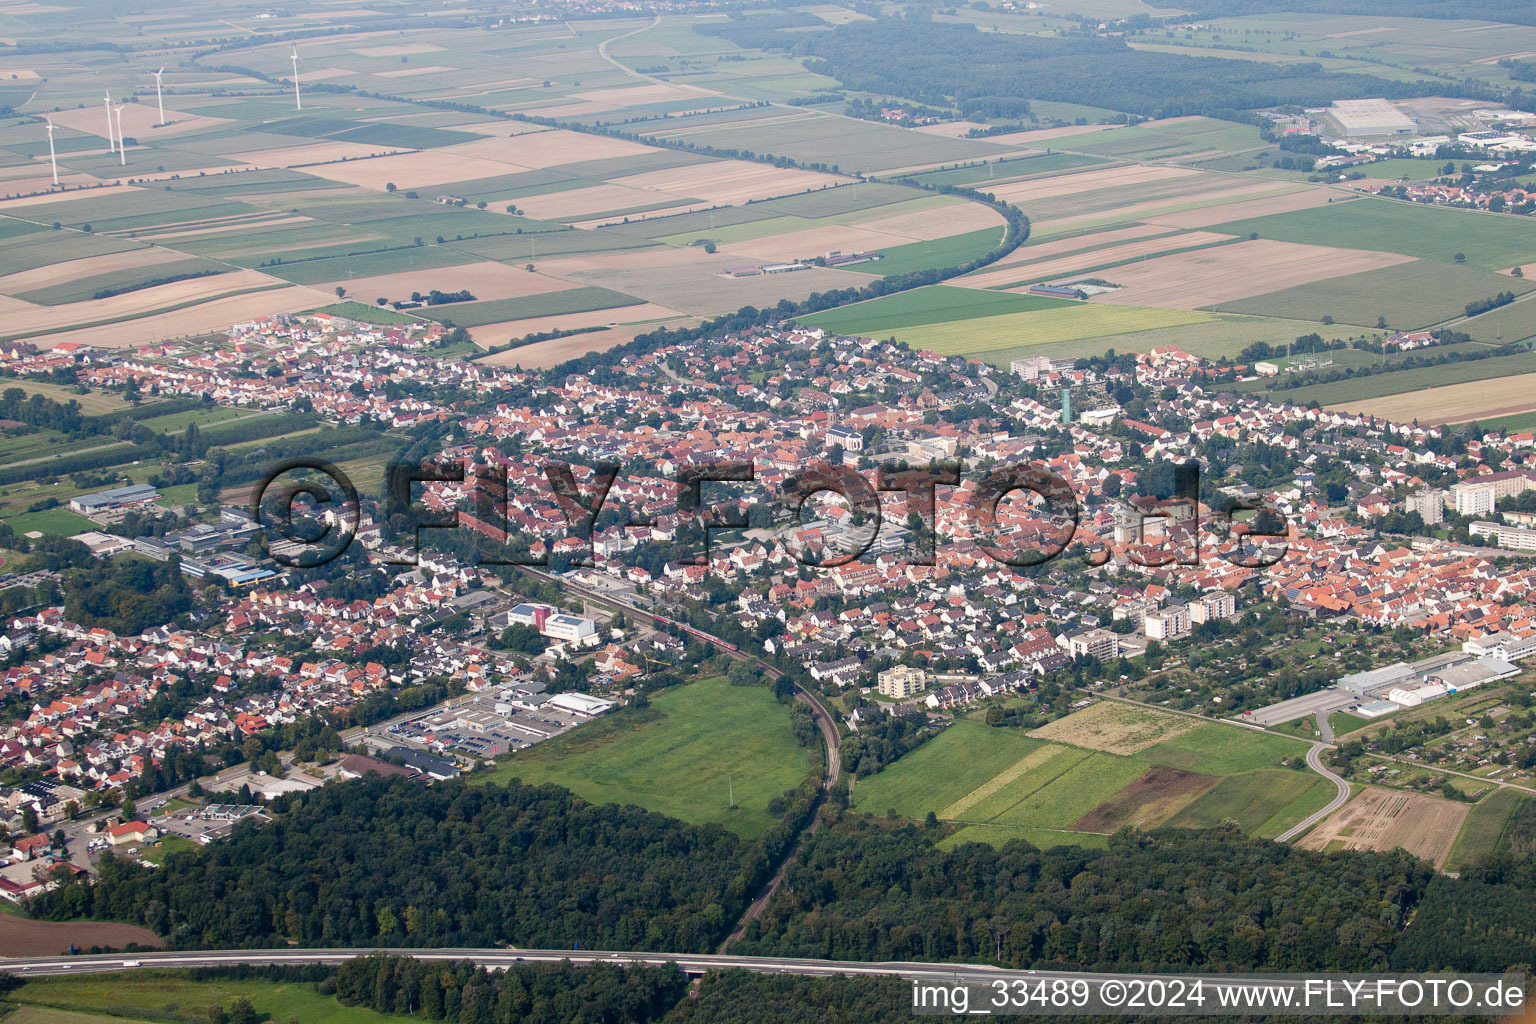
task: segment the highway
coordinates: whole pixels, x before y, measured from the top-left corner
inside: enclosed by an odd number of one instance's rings
[[[459,962],[467,960],[489,969],[509,967],[520,962],[619,963],[629,965],[660,965],[672,962],[685,972],[696,976],[706,971],[739,968],[757,972],[819,977],[856,976],[894,977],[940,984],[990,984],[996,981],[1128,981],[1152,977],[1144,974],[1010,970],[986,965],[901,962],[864,962],[709,954],[683,954],[566,950],[523,950],[512,948],[391,948],[335,948],[160,952],[0,959],[0,971],[29,977],[137,970],[253,965],[332,965],[377,952],[413,957],[422,960]],[[1206,982],[1242,988],[1269,988],[1289,984],[1280,978],[1208,975]]]

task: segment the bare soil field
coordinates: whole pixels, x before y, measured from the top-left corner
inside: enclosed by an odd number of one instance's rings
[[[11,316],[2,327],[8,334],[41,331],[117,318],[129,318],[181,303],[193,302],[282,282],[254,270],[239,270],[212,276],[180,281],[137,290],[103,299],[37,308],[26,313]]]
[[[1108,207],[1101,212],[1083,213],[1057,217],[1031,218],[1036,231],[1044,235],[1053,235],[1113,221],[1143,220],[1168,213],[1184,212],[1186,208],[1229,202],[1234,205],[1239,202],[1289,191],[1295,187],[1286,181],[1264,184],[1248,184],[1201,192],[1196,201],[1190,197],[1172,197]]]
[[[1468,805],[1439,798],[1368,786],[1361,793],[1319,825],[1298,844],[1303,849],[1323,850],[1337,843],[1346,849],[1387,851],[1399,847],[1441,868],[1469,810]]]
[[[285,168],[345,161],[358,161],[360,166],[372,158],[405,152],[397,147],[336,141],[325,142],[236,154],[233,158],[262,168]]]
[[[185,254],[156,247],[94,256],[32,269],[0,277],[0,294],[14,294],[49,287],[72,280],[187,259]]]
[[[447,66],[437,65],[411,67],[389,71],[373,72],[375,77],[395,78],[412,77],[420,75],[451,71],[456,69]]]
[[[799,301],[814,291],[865,286],[869,276],[851,271],[817,268],[781,274],[742,278],[722,277],[727,268],[742,265],[742,256],[725,252],[707,254],[701,249],[668,248],[555,257],[535,261],[539,271],[562,279],[609,288],[696,316],[708,316],[736,310],[746,305],[772,306],[785,297]]]
[[[983,129],[987,126],[977,122],[961,121],[955,121],[929,125],[918,126],[915,130],[921,132],[938,136],[952,138],[961,138],[968,132],[975,129]]]
[[[1326,188],[1309,188],[1304,190],[1218,206],[1158,215],[1147,218],[1149,224],[1180,228],[1201,228],[1216,224],[1327,205],[1331,201],[1342,198],[1334,190]]]
[[[1024,277],[1054,277],[1094,267],[1164,252],[1228,240],[1234,236],[1195,231],[1108,246],[1035,262],[1012,265],[1004,269],[986,272],[957,282],[972,287],[990,287],[1017,281]],[[1110,275],[1110,280],[1120,271],[1117,267]]]
[[[700,96],[714,95],[706,90],[661,83],[607,88],[571,93],[569,97],[606,105],[612,108],[683,99],[694,99]]]
[[[504,299],[571,289],[576,285],[502,263],[478,262],[442,268],[416,270],[349,280],[341,279],[315,287],[323,289],[341,285],[358,301],[370,303],[376,298],[404,299],[414,292],[429,293],[432,289],[453,293],[467,288],[479,300]]]
[[[409,152],[379,157],[326,164],[305,168],[306,173],[383,192],[389,183],[395,183],[401,189],[430,187],[456,181],[509,174],[508,165],[494,161],[464,156],[449,159],[444,156],[445,148],[427,152]],[[389,147],[363,147],[375,152]]]
[[[45,194],[0,201],[0,209],[12,209],[35,205],[39,205],[80,198],[95,198],[127,192],[141,193],[135,186],[121,185],[107,185],[96,188],[85,188],[70,192]]]
[[[123,949],[130,943],[159,948],[164,941],[153,932],[138,926],[113,922],[57,922],[39,921],[6,915],[0,918],[0,957],[31,957],[67,954],[72,946],[88,949],[93,946]]]
[[[154,103],[125,103],[121,117],[122,129],[125,136],[144,139],[165,137],[193,132],[205,132],[233,122],[228,119],[187,113],[167,108],[165,112],[167,124],[163,127],[154,127],[159,121],[159,109]],[[106,127],[106,114],[98,96],[98,103],[81,108],[63,110],[47,115],[56,125],[104,138],[108,135],[100,129]]]
[[[1032,262],[1044,258],[1088,249],[1152,235],[1169,233],[1169,229],[1148,223],[1144,223],[1098,232],[1094,232],[1037,243],[1028,241],[1008,256],[990,266],[996,268]]]
[[[467,157],[475,160],[494,161],[503,166],[500,170],[489,173],[477,171],[471,174],[461,174],[457,180],[507,173],[505,165],[523,168],[538,169],[591,160],[631,156],[653,152],[650,148],[638,143],[560,129],[521,133],[510,137],[494,137],[435,150],[433,157],[436,162],[452,165]]]
[[[1193,169],[1153,165],[1126,165],[1115,167],[1090,170],[991,186],[989,190],[999,198],[1015,204],[1025,204],[1034,200],[1186,177],[1203,173]]]
[[[1071,125],[1054,128],[1030,130],[993,136],[988,140],[1018,146],[1030,146],[1052,140],[1105,131],[1113,127],[1108,125]]]
[[[632,214],[615,217],[612,213],[580,221],[568,220],[567,224],[580,229],[591,229],[625,223],[630,224],[708,209],[712,205],[701,201],[647,211],[641,214]]]
[[[647,324],[634,333],[640,333],[650,329],[649,322],[681,319],[687,315],[676,310],[650,303],[638,305],[566,314],[558,314],[497,323],[468,329],[476,343],[488,348],[505,343],[511,339],[552,331],[598,326],[612,326],[616,328],[637,324]],[[575,356],[597,347],[610,332],[581,335],[538,343],[511,351],[525,353],[575,347]],[[510,361],[527,366],[536,365],[524,359]],[[573,356],[567,355],[552,361],[549,365]],[[500,361],[500,356],[492,356],[489,361]]]
[[[21,169],[29,172],[28,176],[19,176],[6,179],[0,185],[0,195],[7,197],[22,197],[45,193],[54,188],[52,174],[45,168],[39,175],[33,168],[25,167]],[[77,187],[95,184],[101,180],[87,174],[61,172],[59,179],[60,185]]]
[[[1329,409],[1347,411],[1405,423],[1416,419],[1425,424],[1460,423],[1528,412],[1536,409],[1536,372],[1442,386],[1412,392],[1331,405]]]
[[[1159,765],[1151,768],[1140,778],[1081,818],[1070,827],[1074,830],[1109,834],[1125,826],[1141,829],[1150,829],[1164,822],[1219,781],[1217,777]]]
[[[659,192],[609,183],[527,197],[516,201],[518,207],[527,216],[544,220],[564,221],[612,211],[641,207],[682,198]]]
[[[1031,731],[1030,736],[1119,755],[1130,755],[1193,729],[1198,723],[1193,719],[1111,701],[1102,700],[1086,708]]]
[[[660,324],[631,324],[615,326],[601,332],[586,333],[533,344],[488,357],[481,361],[495,365],[516,366],[528,369],[545,369],[584,355],[589,352],[603,352],[628,342],[638,335],[655,329]],[[698,323],[692,317],[667,322],[669,327],[684,327]]]
[[[1260,239],[1167,256],[1114,269],[1106,278],[1123,287],[1098,297],[1094,300],[1108,303],[1191,310],[1307,283],[1408,262],[1413,258],[1379,251],[1344,249]]]
[[[647,172],[615,179],[618,184],[664,192],[686,198],[697,198],[720,204],[740,204],[746,201],[789,195],[851,181],[847,177],[817,172],[775,167],[741,161],[727,160]]]
[[[863,226],[845,225],[829,225],[800,231],[724,244],[724,250],[758,261],[770,262],[819,257],[832,250],[859,251],[877,250],[906,244],[914,240],[910,237],[870,230]]]
[[[992,208],[978,202],[960,202],[857,222],[857,226],[873,231],[888,233],[918,240],[932,240],[1003,225],[1004,219]]]
[[[152,241],[166,241],[180,239],[198,239],[251,230],[254,225],[250,222],[238,223],[154,233],[137,232],[135,238]],[[312,224],[313,220],[304,216],[282,216],[274,218],[262,219],[258,222],[261,229],[291,224]]]
[[[398,45],[360,48],[351,51],[358,55],[377,58],[407,56],[428,53],[442,52],[443,48],[429,43],[410,43]]]
[[[335,303],[335,294],[298,286],[290,286],[244,294],[230,295],[164,313],[150,313],[112,323],[30,338],[40,349],[71,342],[112,349],[131,348],[169,338],[187,336],[222,330],[233,324],[276,313],[297,312]]]

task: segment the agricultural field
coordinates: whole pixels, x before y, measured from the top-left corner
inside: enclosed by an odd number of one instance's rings
[[[1370,850],[1387,850],[1400,847],[1440,868],[1444,866],[1469,811],[1466,804],[1435,797],[1375,787],[1365,787],[1345,805],[1318,825],[1298,843],[1301,848],[1319,850],[1347,849]]]
[[[1015,295],[947,286],[929,286],[882,297],[801,318],[800,322],[810,327],[820,327],[834,334],[873,336],[889,331],[935,323],[950,323],[977,318],[1069,306],[1072,301],[1044,296]]]
[[[1466,304],[1508,291],[1521,296],[1536,287],[1530,282],[1467,266],[1428,260],[1413,260],[1381,268],[1269,291],[1242,299],[1220,303],[1212,308],[1224,311],[1316,321],[1326,316],[1341,324],[1372,326],[1381,318],[1396,330],[1411,330],[1463,318]],[[1528,304],[1517,304],[1484,316],[1473,331],[1472,322],[1453,325],[1479,339],[1491,341],[1502,331],[1511,342],[1536,331],[1536,307],[1525,309]]]
[[[1427,388],[1419,391],[1389,395],[1385,397],[1340,401],[1332,406],[1395,422],[1456,423],[1513,416],[1536,410],[1536,372]]]
[[[1503,356],[1410,369],[1388,371],[1346,380],[1276,391],[1272,394],[1278,399],[1302,405],[1312,401],[1331,406],[1351,405],[1366,400],[1413,393],[1423,394],[1429,389],[1536,373],[1536,353],[1520,353],[1515,355]],[[1427,405],[1425,410],[1433,412],[1435,406]]]
[[[1492,854],[1501,847],[1507,827],[1518,810],[1530,800],[1517,790],[1501,787],[1474,804],[1468,813],[1445,864],[1446,870],[1455,871],[1477,862]]]
[[[1215,229],[1240,236],[1256,232],[1260,238],[1315,245],[1376,250],[1456,264],[1455,255],[1460,252],[1468,265],[1489,270],[1501,270],[1528,262],[1536,251],[1536,224],[1529,218],[1474,213],[1382,199],[1368,198],[1221,224]]]
[[[1212,313],[1105,305],[1078,302],[1067,306],[967,319],[955,324],[944,322],[894,330],[889,333],[914,349],[929,349],[946,354],[971,356],[983,353],[1011,352],[1021,354],[1052,343],[1107,338],[1144,331],[1214,322],[1217,318]],[[1105,347],[1127,347],[1110,342],[1096,349],[1101,353]]]
[[[1527,300],[1512,303],[1455,324],[1455,329],[1466,333],[1476,340],[1499,343],[1521,341],[1536,337],[1536,302]],[[1499,291],[1520,291],[1505,284]],[[1506,277],[1503,281],[1513,281]]]
[[[466,324],[491,345],[522,334],[584,327],[602,310],[644,309],[605,317],[616,338],[634,324],[672,322],[867,283],[870,276],[945,265],[983,254],[1001,238],[1001,219],[984,206],[902,185],[855,181],[812,153],[819,148],[842,152],[864,168],[892,169],[1035,155],[1009,144],[952,139],[800,108],[787,115],[756,100],[793,98],[833,85],[788,58],[756,56],[747,69],[717,58],[737,48],[691,31],[699,19],[684,14],[655,25],[642,18],[584,22],[566,35],[531,26],[490,34],[435,28],[424,33],[418,50],[381,57],[366,35],[321,33],[303,43],[306,80],[355,87],[356,93],[313,91],[297,111],[286,88],[290,50],[260,37],[223,53],[224,69],[214,76],[189,59],[167,65],[165,124],[158,123],[152,79],[127,66],[58,73],[29,85],[29,108],[0,127],[0,164],[21,168],[0,182],[0,280],[8,340],[124,347],[203,334],[255,316],[333,307],[337,298],[399,300],[414,292],[471,290],[485,306],[427,313]],[[729,266],[810,257],[853,247],[886,250],[889,259],[850,271],[815,271],[745,282],[721,277]],[[792,167],[670,148],[671,140],[730,149],[729,136],[744,131],[758,153],[791,139],[787,153],[818,168]],[[644,80],[610,63],[597,47],[616,36],[637,60],[674,59],[686,85]],[[113,158],[94,102],[104,87],[125,98],[126,160]],[[771,220],[708,260],[691,245],[714,228]],[[54,120],[63,188],[49,187],[42,122],[29,115],[47,111]],[[509,284],[506,273],[536,263],[542,288]],[[632,139],[580,130],[599,121],[634,125]],[[505,53],[518,52],[520,78],[506,77]],[[446,111],[421,104],[471,104],[481,112]],[[315,14],[321,23],[350,13]]]
[[[1260,238],[1151,258],[1106,271],[1102,276],[1120,288],[1097,298],[1098,302],[1182,309],[1212,307],[1281,287],[1300,285],[1407,262],[1407,257],[1381,252],[1274,241]]]
[[[1116,702],[1103,701],[1028,733],[987,726],[974,716],[957,719],[945,732],[873,777],[859,780],[853,797],[857,809],[920,819],[931,811],[941,820],[964,826],[950,837],[949,844],[975,840],[996,844],[1020,837],[1038,845],[1081,842],[1094,846],[1121,826],[1148,829],[1170,823],[1194,826],[1212,816],[1240,818],[1250,833],[1278,834],[1280,821],[1299,820],[1314,796],[1312,785],[1332,786],[1313,773],[1279,768],[1285,758],[1299,756],[1306,747],[1297,741]]]
[[[744,836],[755,838],[777,821],[766,811],[768,801],[800,783],[809,769],[806,751],[797,745],[790,731],[787,713],[764,687],[735,687],[718,677],[661,692],[642,714],[600,719],[505,759],[485,781],[495,782],[517,777],[527,784],[556,783],[595,803],[634,804],[697,824],[717,822]],[[732,788],[736,804],[728,803]]]
[[[7,1024],[104,1024],[108,1022],[137,1023],[146,1020],[189,1019],[209,1020],[211,1007],[227,1008],[240,996],[249,999],[257,1013],[272,1021],[302,1020],[307,1024],[388,1024],[413,1018],[382,1014],[360,1006],[345,1007],[332,996],[322,995],[309,983],[227,979],[195,980],[185,971],[133,971],[115,974],[31,979],[6,994],[7,1001],[21,1005],[11,1016],[0,1018]]]

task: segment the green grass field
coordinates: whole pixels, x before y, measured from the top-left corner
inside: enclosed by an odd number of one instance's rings
[[[1386,372],[1362,377],[1273,392],[1275,398],[1300,405],[1313,401],[1326,405],[1406,393],[1432,387],[1536,372],[1536,352],[1523,352],[1515,355]]]
[[[938,285],[901,292],[801,318],[801,323],[839,334],[870,336],[902,328],[1075,305],[1071,300]]]
[[[1492,342],[1512,342],[1536,338],[1536,300],[1524,300],[1503,306],[1455,325],[1455,330],[1464,331],[1476,340]],[[1501,288],[1500,290],[1517,290],[1512,288]]]
[[[1515,789],[1499,788],[1473,805],[1469,811],[1445,864],[1445,870],[1458,871],[1491,855],[1498,847],[1513,813],[1528,799]]]
[[[1078,358],[1102,355],[1106,350],[1146,352],[1165,345],[1175,345],[1186,351],[1209,358],[1235,357],[1247,346],[1260,341],[1281,345],[1294,339],[1306,325],[1279,319],[1217,314],[1211,321],[1113,335],[1038,344],[1018,344],[997,350],[975,353],[974,357],[1004,368],[1012,359],[1027,355],[1042,355],[1054,358]]]
[[[1305,798],[1314,785],[1321,783],[1332,793],[1332,784],[1310,772],[1273,769],[1228,776],[1173,816],[1169,822],[1171,826],[1193,828],[1213,828],[1230,819],[1236,821],[1245,832],[1257,834],[1265,824],[1293,802]]]
[[[63,507],[59,507],[35,512],[27,512],[4,519],[18,535],[23,536],[33,532],[55,537],[66,537],[98,528],[95,523]]]
[[[1115,336],[1150,330],[1208,323],[1218,319],[1211,313],[1075,302],[1071,306],[969,319],[959,323],[935,323],[897,330],[890,333],[914,349],[928,349],[950,355],[973,355],[1007,350],[1015,353],[1054,343]]]
[[[1453,263],[1455,253],[1464,253],[1468,265],[1495,271],[1536,260],[1536,223],[1525,217],[1446,209],[1394,201],[1368,198],[1213,226],[1208,230],[1240,235],[1256,232],[1263,238],[1341,247],[1381,250]]]
[[[1473,267],[1427,260],[1421,260],[1325,280],[1225,303],[1211,308],[1222,311],[1317,321],[1326,315],[1340,323],[1374,326],[1382,316],[1393,329],[1415,329],[1463,316],[1467,303],[1508,291],[1521,295],[1536,288],[1536,284]],[[1507,340],[1526,336],[1517,323],[1527,324],[1530,333],[1536,333],[1536,305],[1526,311],[1527,303],[1511,306],[1501,319],[1508,322]],[[1487,341],[1497,329],[1490,326]]]
[[[1277,768],[1281,759],[1305,751],[1305,743],[1208,721],[1128,757],[1033,738],[1011,729],[988,727],[976,718],[962,717],[937,737],[873,777],[857,782],[853,802],[858,811],[920,819],[931,811],[942,820],[964,825],[945,842],[949,846],[972,840],[997,845],[1017,837],[1041,847],[1066,843],[1101,845],[1106,837],[1098,832],[1075,830],[1075,823],[1138,781],[1152,765],[1166,765],[1227,778],[1172,817],[1169,823],[1206,828],[1230,817],[1239,819],[1250,833],[1275,835],[1326,802],[1327,781],[1311,773]]]
[[[845,269],[878,276],[888,276],[914,271],[957,266],[978,258],[995,248],[1002,241],[1004,229],[999,226],[928,241],[915,242],[882,250],[882,260],[852,265]]]
[[[4,1024],[92,1024],[143,1020],[208,1020],[210,1007],[228,1007],[240,996],[248,998],[255,1009],[275,1023],[296,1019],[306,1024],[387,1024],[420,1019],[381,1014],[366,1008],[342,1006],[334,997],[321,995],[307,983],[225,979],[195,982],[181,971],[134,971],[117,974],[32,979],[5,995],[8,1001],[23,1004]]]
[[[450,304],[422,308],[414,311],[426,318],[463,327],[475,327],[528,318],[618,308],[642,304],[641,299],[594,285],[515,298]]]
[[[566,787],[593,803],[634,804],[694,823],[717,822],[746,837],[756,837],[776,822],[765,810],[770,799],[799,784],[808,771],[807,753],[794,742],[786,711],[765,687],[735,687],[717,677],[661,692],[641,714],[624,713],[590,723],[503,760],[492,775],[477,777],[491,782],[517,778],[528,784],[552,783]],[[733,786],[737,807],[728,807],[728,790]]]
[[[1213,775],[1227,775],[1277,767],[1285,758],[1305,756],[1306,744],[1261,732],[1203,721],[1190,730],[1173,736],[1141,751],[1137,756],[1153,763]]]
[[[59,403],[74,401],[80,404],[81,412],[87,415],[97,415],[122,411],[130,406],[112,391],[93,390],[81,395],[75,387],[31,380],[10,378],[0,378],[0,392],[13,388],[21,388],[28,396],[41,395]]]
[[[421,319],[409,313],[358,301],[345,301],[321,307],[311,312],[324,313],[374,325],[389,326],[404,324],[419,323]]]

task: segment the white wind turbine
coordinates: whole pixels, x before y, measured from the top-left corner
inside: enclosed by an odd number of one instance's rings
[[[107,89],[104,100],[104,105],[107,119],[109,146],[109,151],[116,151],[116,146],[115,137],[113,131],[113,122],[112,105],[109,91]]]
[[[293,70],[293,79],[295,96],[296,110],[302,111],[302,104],[300,95],[297,52],[295,43],[293,48],[291,58]]]
[[[162,78],[165,68],[164,67],[153,73],[156,81],[157,93],[157,102],[159,110],[159,125],[163,126],[165,122],[163,103],[162,86]]]
[[[121,115],[126,105],[120,104],[115,109],[117,127],[118,145],[118,149],[120,157],[120,164],[126,166],[126,150],[122,126]]]
[[[48,138],[50,153],[50,160],[52,167],[53,182],[54,186],[59,186],[59,182],[54,144],[54,135],[55,127],[49,119],[45,118],[46,127]]]

